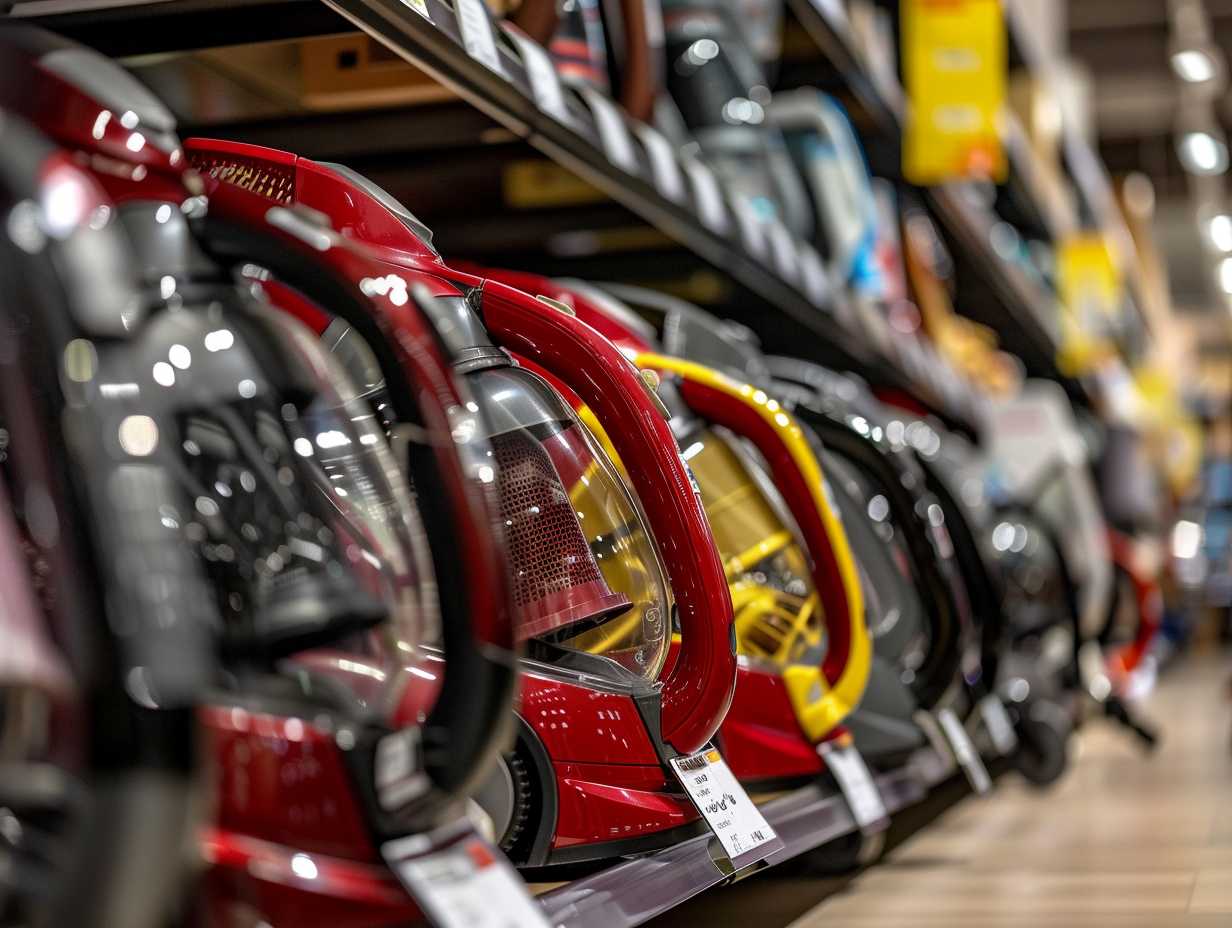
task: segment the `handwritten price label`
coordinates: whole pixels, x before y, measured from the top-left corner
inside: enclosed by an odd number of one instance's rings
[[[693,755],[672,759],[671,764],[691,800],[709,825],[735,867],[739,869],[759,861],[784,845],[731,772],[716,748],[708,747]]]

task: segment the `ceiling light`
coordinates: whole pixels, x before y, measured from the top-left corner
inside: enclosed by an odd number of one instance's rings
[[[1211,241],[1217,249],[1223,252],[1232,252],[1232,218],[1226,214],[1219,214],[1212,217],[1208,223],[1208,233]]]
[[[1220,285],[1225,293],[1232,295],[1232,256],[1221,260],[1219,267],[1219,277]]]
[[[1171,56],[1171,62],[1173,69],[1180,78],[1191,83],[1201,83],[1211,80],[1215,75],[1215,63],[1210,54],[1199,49],[1189,48],[1176,51]]]
[[[1206,131],[1190,131],[1181,136],[1178,146],[1178,156],[1183,167],[1190,173],[1202,175],[1213,175],[1225,173],[1228,166],[1228,151],[1225,142]]]

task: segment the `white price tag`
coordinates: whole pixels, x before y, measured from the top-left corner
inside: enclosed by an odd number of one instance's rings
[[[799,257],[794,237],[782,222],[776,218],[769,221],[767,227],[772,255],[777,272],[783,279],[789,282],[796,282],[800,277]]]
[[[425,0],[400,0],[404,5],[412,9],[430,22],[432,22],[429,10],[426,4]]]
[[[728,228],[727,212],[717,177],[707,165],[693,158],[688,158],[685,163],[685,168],[689,178],[701,222],[713,232],[721,234],[726,232]]]
[[[820,308],[828,307],[830,296],[830,282],[822,259],[818,252],[810,245],[804,242],[800,249],[800,259],[803,281],[806,294],[812,303]]]
[[[575,85],[586,101],[595,119],[603,149],[609,161],[615,166],[631,174],[639,174],[639,164],[631,133],[622,113],[615,103],[592,87],[580,83]]]
[[[651,126],[637,122],[635,129],[645,148],[651,163],[656,186],[660,193],[668,199],[679,203],[685,201],[686,193],[682,171],[673,146],[663,135]]]
[[[767,251],[767,243],[765,226],[755,206],[747,197],[736,196],[733,203],[733,208],[741,233],[741,237],[747,250],[756,257],[765,259]]]
[[[482,0],[455,0],[455,10],[464,46],[469,55],[496,73],[505,76],[498,49],[495,32],[486,6]]]
[[[374,778],[378,801],[383,809],[389,811],[403,806],[427,792],[431,783],[420,762],[421,752],[419,730],[408,726],[385,736],[377,744],[374,763]]]
[[[550,928],[544,912],[530,895],[524,882],[500,851],[473,832],[468,821],[425,835],[416,835],[387,842],[381,849],[382,855],[403,885],[437,928]]]
[[[1018,738],[1008,712],[999,697],[994,694],[989,694],[980,701],[980,709],[985,727],[995,748],[1001,756],[1007,756],[1014,751],[1018,743]]]
[[[710,826],[734,866],[738,869],[759,861],[784,845],[731,772],[717,749],[709,746],[696,754],[672,759],[671,765],[692,801]]]
[[[973,790],[980,795],[986,794],[991,788],[991,779],[983,762],[962,723],[952,709],[946,708],[937,713],[937,719],[953,753],[959,765],[963,770]]]
[[[563,87],[549,53],[537,43],[515,28],[505,27],[505,33],[517,47],[526,70],[536,104],[545,113],[562,122],[570,122],[570,116]]]
[[[843,746],[833,742],[824,742],[817,747],[828,769],[835,778],[857,825],[866,835],[884,830],[889,824],[889,815],[876,784],[857,748],[851,742]]]

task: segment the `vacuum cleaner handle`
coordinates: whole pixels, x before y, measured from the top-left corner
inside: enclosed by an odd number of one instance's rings
[[[820,464],[796,420],[765,392],[698,363],[646,352],[634,359],[638,366],[677,375],[682,398],[695,413],[751,441],[767,463],[776,486],[799,527],[810,555],[812,578],[823,609],[828,645],[819,670],[830,690],[817,699],[817,673],[794,667],[787,668],[784,677],[806,735],[818,741],[855,708],[863,694],[870,670],[871,648],[858,573],[843,526],[827,500]]]
[[[430,298],[412,286],[413,300],[363,287],[363,282],[386,277],[390,267],[373,259],[362,246],[335,234],[318,213],[277,205],[232,183],[212,182],[208,215],[196,221],[197,235],[212,256],[230,266],[253,262],[270,271],[275,278],[341,318],[367,340],[391,385],[390,400],[398,420],[422,424],[429,439],[412,445],[407,464],[425,522],[439,591],[442,641],[445,653],[444,676],[438,697],[422,729],[425,768],[436,789],[415,801],[412,813],[446,797],[465,795],[497,751],[509,718],[515,674],[514,638],[503,566],[491,538],[500,536],[477,477],[465,472],[453,435],[463,433],[459,419],[468,415],[466,401],[428,315]]]
[[[666,566],[679,615],[683,643],[679,657],[665,677],[661,693],[661,737],[676,750],[687,754],[700,748],[714,735],[726,712],[734,690],[736,667],[732,605],[725,575],[704,510],[681,457],[661,403],[635,367],[608,339],[579,319],[563,303],[541,300],[499,282],[483,281],[480,314],[494,340],[538,364],[575,392],[603,423],[633,483]]]

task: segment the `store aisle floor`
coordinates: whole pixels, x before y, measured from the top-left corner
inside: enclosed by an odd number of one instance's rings
[[[966,798],[897,847],[883,862],[843,884],[767,873],[699,900],[687,911],[676,913],[675,924],[790,926],[794,928],[1047,928],[1228,928],[1232,923],[1232,704],[1225,695],[1232,661],[1195,658],[1169,672],[1149,706],[1165,737],[1157,754],[1144,757],[1130,737],[1105,722],[1089,724],[1077,742],[1077,765],[1053,792],[1035,792],[1012,774],[1002,778],[995,794],[984,801]]]

